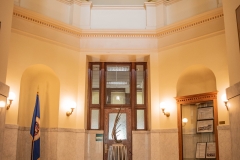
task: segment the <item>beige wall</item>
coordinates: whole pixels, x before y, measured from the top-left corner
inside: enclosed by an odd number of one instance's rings
[[[0,29],[0,82],[1,82],[5,83],[6,79],[7,69],[8,55],[10,43],[10,36],[12,20],[13,5],[13,0],[8,0],[10,1],[5,1],[1,2],[0,11],[0,20],[1,24]]]
[[[218,93],[218,105],[219,121],[224,121],[229,125],[228,113],[224,105],[221,100],[221,95],[225,92],[225,88],[229,85],[228,78],[228,74],[226,58],[226,50],[225,39],[224,34],[221,34],[213,36],[207,37],[181,45],[159,52],[159,67],[158,71],[159,75],[159,93],[160,101],[167,101],[170,103],[169,107],[171,115],[168,119],[160,112],[160,128],[177,128],[177,112],[176,103],[174,97],[178,96],[176,88],[177,87],[177,83],[182,73],[189,67],[196,65],[200,65],[204,66],[208,68],[212,71],[216,78],[216,85]],[[191,94],[196,94],[203,91],[200,88],[199,91]],[[211,90],[206,90],[207,93]],[[191,81],[189,78],[189,82]]]
[[[225,26],[226,30],[226,34],[227,54],[229,69],[229,75],[230,85],[232,85],[240,81],[240,74],[235,74],[237,73],[235,72],[240,70],[240,57],[239,42],[237,28],[236,15],[235,11],[236,9],[240,4],[239,0],[233,0],[230,2],[227,0],[223,0],[223,9],[225,14],[224,15]]]
[[[33,34],[28,34],[24,27],[25,21],[21,21],[17,18],[14,18],[14,27],[17,27],[12,32],[7,81],[11,86],[17,97],[8,113],[6,117],[6,123],[11,124],[18,124],[20,88],[20,84],[24,71],[33,65],[40,64],[50,68],[60,82],[59,104],[57,114],[58,112],[58,127],[67,128],[79,128],[84,129],[86,125],[86,118],[87,78],[87,61],[104,61],[109,62],[113,61],[118,62],[144,61],[149,63],[149,95],[150,129],[173,128],[177,128],[177,116],[176,103],[174,98],[177,94],[176,90],[178,80],[183,72],[188,68],[197,65],[201,65],[211,70],[216,78],[216,85],[218,93],[219,120],[224,120],[228,124],[228,116],[225,108],[220,98],[228,84],[228,77],[226,57],[226,50],[224,32],[219,32],[198,38],[194,36],[194,40],[190,40],[173,45],[170,40],[179,38],[178,34],[174,34],[160,38],[159,45],[156,38],[126,37],[106,37],[102,36],[98,37],[81,37],[78,42],[80,47],[79,50],[70,49],[66,46],[62,45],[65,41],[72,40],[70,34],[65,34],[61,32],[61,37],[65,40],[58,43],[40,37],[41,35],[45,36],[48,30],[41,30],[46,27],[35,23],[34,26],[45,33],[29,30]],[[65,99],[71,99],[77,102],[77,108],[70,117],[66,116],[67,107],[65,104]],[[163,115],[159,108],[160,101],[166,101],[169,103],[171,116],[167,118]],[[158,53],[157,49],[165,39],[169,39],[167,43],[168,47],[162,48]],[[193,29],[182,32],[190,39],[193,34]],[[54,32],[48,34],[52,39],[57,40],[56,36],[59,31],[54,30]],[[205,23],[212,26],[222,24],[219,19],[210,23]],[[196,33],[202,26],[197,26]],[[77,45],[77,37],[73,40]],[[34,100],[30,106],[34,107]],[[36,32],[39,36],[33,36]],[[222,28],[216,27],[217,31]],[[24,30],[24,33],[18,30]],[[205,32],[200,34],[206,34]],[[31,96],[35,97],[35,94]]]
[[[85,77],[86,73],[85,69],[86,57],[84,56],[80,56],[78,52],[73,50],[68,49],[40,39],[34,38],[21,34],[12,31],[11,42],[11,48],[9,56],[9,61],[8,70],[7,81],[10,85],[15,93],[17,98],[14,101],[11,108],[6,116],[6,123],[11,124],[18,124],[18,113],[19,101],[18,97],[21,97],[20,92],[20,84],[22,76],[26,69],[33,65],[40,64],[44,65],[50,68],[54,73],[60,82],[60,94],[58,110],[55,111],[55,114],[58,114],[58,127],[69,128],[85,128],[81,122],[77,127],[76,122],[77,116],[80,116],[82,122],[84,119],[83,112],[77,112],[80,111],[85,111],[81,108],[84,108],[84,101],[81,101],[86,97],[79,98],[78,95],[79,90],[83,93],[85,92]],[[66,112],[69,110],[68,101],[66,100],[72,100],[77,103],[77,107],[74,113],[69,117],[66,116]],[[34,99],[28,107],[34,107],[35,104]],[[35,88],[30,88],[36,91],[37,87],[36,83]],[[30,94],[30,91],[23,91],[26,93]],[[35,93],[33,93],[32,98],[35,97]],[[39,97],[44,96],[42,92]],[[24,123],[24,125],[30,126],[30,121],[28,125]],[[80,64],[84,64],[81,67]],[[23,117],[28,115],[22,115]],[[82,89],[78,89],[79,87]]]

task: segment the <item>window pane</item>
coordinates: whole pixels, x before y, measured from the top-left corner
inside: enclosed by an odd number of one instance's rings
[[[106,104],[130,104],[130,66],[128,65],[109,65],[107,66],[106,77]]]
[[[91,129],[99,129],[99,110],[97,109],[92,109],[91,112]]]
[[[100,88],[99,90],[100,86],[100,65],[93,65],[92,68],[92,104],[99,104],[99,94]]]
[[[136,65],[136,82],[137,80],[136,84],[136,88],[137,88],[136,92],[137,98],[136,96],[137,100],[137,104],[144,104],[144,82],[145,84],[144,79],[144,73],[145,75],[144,66],[142,65]]]
[[[122,113],[119,121],[117,125],[117,129],[118,127],[117,131],[120,131],[117,133],[117,137],[120,141],[120,139],[122,140],[126,140],[127,138],[127,130],[126,117],[126,113]],[[118,113],[110,113],[109,116],[109,140],[110,140],[114,139],[112,137],[112,131],[114,124],[117,114]]]
[[[137,129],[145,129],[144,113],[144,110],[137,110]]]

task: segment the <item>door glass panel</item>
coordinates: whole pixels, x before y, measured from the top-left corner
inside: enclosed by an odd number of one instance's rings
[[[137,100],[137,104],[144,104],[144,73],[145,75],[144,70],[144,66],[142,65],[136,65],[136,88],[137,88],[136,92],[137,98],[136,96]]]
[[[130,66],[128,65],[107,65],[106,78],[106,104],[130,104]]]
[[[127,139],[127,128],[126,117],[126,113],[122,113],[120,117],[120,119],[117,125],[117,129],[118,127],[117,132],[118,130],[117,137],[118,139],[125,140]],[[110,113],[109,116],[109,140],[113,140],[112,135],[112,131],[114,124],[117,114],[118,113]]]
[[[100,65],[93,65],[92,68],[92,104],[99,104],[99,99],[100,99],[99,95],[100,87]]]
[[[182,105],[181,107],[182,109],[182,130],[183,152],[183,159],[186,160],[192,160],[198,158],[210,158],[214,160],[216,156],[212,156],[217,153],[216,152],[215,143],[215,138],[213,126],[214,122],[213,109],[213,101],[210,101],[206,102]],[[207,149],[208,146],[211,149]]]
[[[144,117],[144,110],[137,110],[137,129],[144,129],[145,128]]]
[[[97,109],[92,109],[91,112],[91,129],[99,129],[99,110]]]

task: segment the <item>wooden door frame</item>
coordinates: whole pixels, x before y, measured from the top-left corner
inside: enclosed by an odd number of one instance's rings
[[[216,160],[219,160],[219,156],[218,137],[218,133],[217,129],[218,123],[218,116],[217,97],[217,92],[209,92],[207,93],[199,94],[184,96],[180,96],[175,98],[177,102],[177,109],[178,127],[178,133],[179,151],[179,160],[182,160],[183,158],[183,145],[182,140],[183,142],[182,133],[182,118],[181,105],[185,104],[189,104],[194,103],[208,101],[212,100],[214,105],[214,129],[215,135],[216,153]]]
[[[99,111],[99,115],[100,119],[99,124],[99,128],[94,130],[104,130],[104,115],[105,117],[104,109],[107,108],[118,108],[122,105],[122,108],[127,108],[131,109],[131,131],[135,130],[140,131],[147,130],[149,125],[148,124],[148,70],[147,66],[148,66],[147,62],[89,62],[88,69],[88,89],[87,110],[87,129],[89,130],[93,130],[95,129],[91,129],[91,110],[94,109],[98,109]],[[129,88],[131,92],[130,95],[130,104],[119,105],[113,104],[107,104],[105,103],[106,83],[106,68],[108,64],[119,65],[123,65],[128,64],[130,67],[130,88]],[[91,98],[92,96],[91,89],[92,91],[92,70],[93,65],[99,65],[99,71],[100,75],[99,80],[99,85],[100,83],[99,90],[100,95],[99,98],[99,104],[92,104]],[[137,99],[136,95],[137,87],[136,85],[137,81],[137,65],[143,65],[144,77],[144,104],[137,104]],[[144,129],[137,129],[137,110],[144,110]],[[132,137],[132,133],[130,133],[131,137]],[[132,142],[132,138],[131,139],[131,144]]]

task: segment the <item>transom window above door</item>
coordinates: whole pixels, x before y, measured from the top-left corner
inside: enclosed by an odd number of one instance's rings
[[[90,62],[88,70],[89,75],[88,96],[88,129],[96,129],[103,130],[103,120],[104,108],[128,108],[132,110],[131,116],[132,118],[132,129],[137,130],[147,130],[147,89],[146,85],[147,79],[147,64],[144,62],[120,63],[94,62]]]

